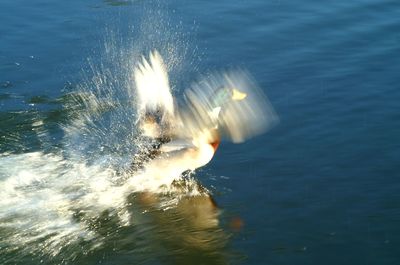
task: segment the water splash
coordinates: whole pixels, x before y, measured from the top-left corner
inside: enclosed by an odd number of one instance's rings
[[[68,122],[62,125],[63,136],[61,148],[49,148],[49,134],[42,119],[33,119],[31,125],[45,149],[35,152],[19,154],[0,154],[0,251],[3,259],[16,251],[31,255],[56,257],[61,255],[63,260],[74,260],[80,252],[87,253],[101,247],[121,229],[137,225],[145,213],[151,212],[154,219],[163,226],[162,234],[168,231],[179,236],[189,246],[204,249],[214,249],[225,240],[218,226],[218,212],[206,189],[190,176],[179,182],[184,171],[191,168],[189,160],[168,154],[136,172],[131,171],[132,159],[146,144],[141,136],[142,131],[136,125],[148,103],[160,104],[167,109],[175,137],[186,140],[191,139],[191,148],[204,140],[204,134],[200,137],[198,133],[218,128],[223,138],[238,142],[263,132],[276,117],[254,82],[246,72],[238,70],[210,75],[195,83],[185,93],[187,99],[180,102],[165,101],[171,90],[173,92],[187,52],[186,45],[179,36],[167,29],[168,24],[153,15],[151,21],[145,21],[133,39],[120,38],[118,31],[108,30],[103,51],[100,56],[88,58],[88,69],[84,70],[83,80],[77,89],[63,105]],[[173,76],[172,80],[157,80],[147,79],[134,71],[142,60],[141,55],[148,53],[148,47],[163,51],[163,63],[156,52],[152,56],[154,60],[164,67],[156,68],[155,78]],[[135,84],[144,87],[153,84],[159,85],[171,82],[164,90],[168,95],[159,95],[157,101],[149,94],[138,93]],[[221,92],[221,86],[228,93],[233,101],[225,102],[224,94],[217,103],[213,94]],[[159,213],[160,208],[164,212],[172,209],[180,218],[174,217],[170,224],[165,215]],[[182,219],[190,223],[190,228],[175,227],[176,219]],[[197,233],[183,233],[195,228]],[[175,143],[165,148],[177,148]],[[191,200],[196,197],[196,204]],[[188,145],[182,148],[189,150]],[[208,160],[199,164],[204,165]]]
[[[185,41],[176,28],[171,28],[167,20],[159,13],[149,11],[150,15],[140,25],[139,29],[128,29],[129,33],[124,38],[118,29],[106,29],[104,46],[101,52],[88,58],[87,67],[83,69],[82,81],[76,90],[72,92],[64,102],[63,113],[66,117],[66,121],[60,125],[63,133],[62,144],[58,147],[52,146],[45,122],[41,115],[34,115],[28,122],[31,133],[35,134],[43,150],[29,153],[15,154],[7,152],[0,154],[0,263],[12,262],[16,252],[18,256],[37,257],[50,256],[54,258],[60,256],[61,261],[73,260],[81,253],[87,253],[100,247],[122,227],[129,227],[140,222],[141,214],[132,209],[132,194],[141,190],[141,186],[128,170],[132,161],[132,156],[140,149],[141,144],[135,124],[137,117],[137,105],[133,71],[142,54],[148,52],[149,47],[165,51],[166,71],[177,72],[184,64],[186,49]],[[154,204],[155,209],[168,209],[177,205],[180,195],[172,196],[178,191],[161,186],[159,192],[170,196],[157,198],[158,202]],[[186,187],[187,195],[199,194],[198,185],[189,178]],[[112,227],[111,231],[104,232],[104,222]]]
[[[137,118],[133,70],[142,53],[147,52],[149,47],[165,50],[168,71],[176,71],[181,65],[185,51],[185,42],[178,30],[170,27],[167,19],[159,13],[149,10],[138,28],[127,27],[127,32],[122,33],[116,28],[106,28],[102,51],[89,57],[78,88],[68,95],[68,100],[64,101],[63,112],[66,116],[66,121],[61,124],[63,136],[61,147],[43,148],[52,144],[44,120],[38,115],[32,116],[28,122],[30,134],[35,134],[40,143],[41,151],[11,155],[8,151],[0,155],[0,263],[7,261],[8,254],[17,252],[40,256],[45,255],[56,256],[62,253],[63,259],[73,259],[76,254],[76,247],[86,253],[102,245],[107,235],[101,232],[101,221],[104,215],[115,217],[114,228],[126,227],[137,221],[127,209],[130,203],[126,198],[139,189],[127,180],[131,177],[126,172],[138,147],[137,131],[134,124]],[[11,133],[4,136],[15,144],[20,144]],[[75,250],[68,254],[67,248]]]

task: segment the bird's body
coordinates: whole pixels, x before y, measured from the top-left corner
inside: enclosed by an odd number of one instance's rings
[[[173,202],[176,210],[182,220],[187,220],[194,228],[214,228],[218,226],[218,209],[209,191],[201,185],[199,181],[189,177],[193,171],[208,164],[213,158],[222,138],[236,142],[241,142],[255,135],[262,133],[275,118],[274,112],[256,86],[244,71],[234,71],[223,74],[210,75],[200,82],[195,83],[185,91],[184,104],[179,105],[171,93],[167,70],[161,57],[156,51],[149,55],[149,62],[143,57],[142,62],[135,68],[134,75],[136,88],[138,117],[137,126],[139,131],[138,150],[134,157],[131,169],[134,173],[128,180],[128,187],[133,187],[141,192],[135,197],[137,203],[152,209],[156,205],[164,205],[165,197]],[[209,247],[209,240],[204,240],[203,236],[209,235],[198,234],[199,238],[190,238],[195,247]]]
[[[137,123],[142,140],[148,144],[143,144],[134,159],[132,169],[140,172],[144,182],[151,183],[150,186],[167,185],[180,178],[183,172],[196,170],[210,162],[216,151],[223,135],[234,142],[241,142],[248,138],[265,131],[266,127],[275,117],[273,111],[267,104],[260,92],[245,72],[238,71],[222,74],[210,75],[203,81],[193,84],[191,89],[185,91],[185,104],[179,106],[171,93],[167,68],[158,52],[154,51],[150,54],[148,62],[143,56],[141,63],[134,69],[134,77],[136,86],[138,118]]]

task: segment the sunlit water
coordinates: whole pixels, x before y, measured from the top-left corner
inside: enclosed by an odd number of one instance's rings
[[[316,2],[258,1],[251,3],[226,1],[211,3],[174,1],[167,4],[137,1],[73,1],[57,3],[42,1],[4,1],[0,3],[0,157],[0,264],[221,264],[232,263],[257,264],[397,264],[400,258],[398,253],[400,205],[398,173],[400,153],[399,138],[399,52],[400,5],[395,1]],[[137,147],[134,123],[136,117],[132,70],[142,53],[146,53],[156,48],[165,56],[174,93],[179,96],[192,80],[209,71],[239,66],[249,69],[269,97],[280,118],[280,124],[267,134],[240,145],[223,143],[211,164],[196,173],[185,189],[188,194],[197,189],[196,179],[213,194],[220,210],[216,211],[206,202],[169,191],[157,196],[136,192],[134,187],[125,184],[129,177],[124,174]]]

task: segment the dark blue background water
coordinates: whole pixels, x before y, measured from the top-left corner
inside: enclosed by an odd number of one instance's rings
[[[63,122],[61,106],[48,102],[61,96],[78,84],[86,58],[99,52],[106,27],[126,29],[128,24],[138,23],[142,14],[161,11],[173,28],[178,25],[188,47],[188,60],[196,62],[192,76],[207,70],[238,66],[248,68],[268,95],[280,118],[280,124],[266,134],[240,145],[224,143],[204,174],[229,178],[201,178],[205,186],[215,187],[217,201],[227,216],[240,216],[244,223],[240,232],[234,233],[229,245],[238,255],[244,264],[398,264],[400,260],[400,89],[400,3],[396,1],[363,0],[359,1],[207,1],[171,1],[167,3],[151,3],[143,1],[39,1],[3,0],[0,4],[0,151],[25,152],[38,147],[30,136],[32,130],[26,123],[32,113],[43,113],[56,138],[59,133],[50,123]],[[89,261],[96,265],[101,261],[119,265],[118,257],[106,261],[100,252]],[[4,139],[11,131],[15,136],[14,142]]]

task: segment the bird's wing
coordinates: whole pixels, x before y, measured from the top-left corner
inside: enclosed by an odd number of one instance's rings
[[[246,71],[238,70],[235,70],[222,73],[217,73],[206,76],[200,81],[192,85],[191,88],[185,91],[186,101],[188,107],[185,113],[181,114],[185,122],[185,131],[189,131],[193,134],[204,128],[214,128],[218,130],[221,136],[234,142],[242,142],[265,131],[278,121],[278,118],[268,99],[250,75]]]
[[[172,116],[174,112],[174,104],[169,82],[167,69],[160,54],[156,51],[152,51],[149,56],[149,62],[144,56],[141,61],[134,70],[134,78],[138,97],[137,102],[139,114],[142,113],[160,111],[164,114]]]

